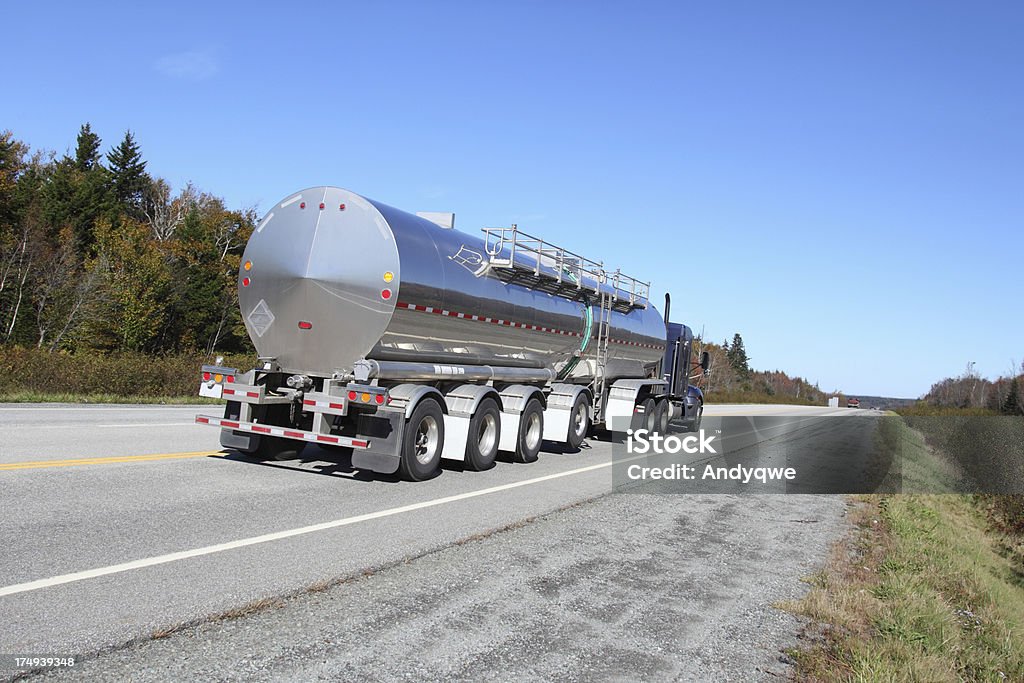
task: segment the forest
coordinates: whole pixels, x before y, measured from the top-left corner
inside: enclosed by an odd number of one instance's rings
[[[0,344],[56,352],[136,352],[150,354],[211,353],[215,350],[245,352],[251,348],[237,309],[235,281],[240,257],[256,218],[253,209],[229,209],[221,199],[189,184],[175,194],[166,180],[149,173],[141,151],[131,132],[107,150],[87,122],[80,127],[73,150],[63,155],[31,148],[8,131],[0,134]]]

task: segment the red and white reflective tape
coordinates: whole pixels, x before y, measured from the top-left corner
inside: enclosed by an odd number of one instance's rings
[[[241,391],[224,387],[223,391],[223,395],[228,395],[243,396],[251,398],[259,398],[260,394],[258,391]]]
[[[344,410],[344,403],[342,403],[304,399],[302,404],[305,406],[329,409]]]
[[[307,441],[317,443],[323,443],[364,449],[369,447],[369,441],[340,436],[318,434],[314,432],[290,429],[275,426],[236,421],[213,417],[200,415],[195,418],[196,423],[253,433]]]
[[[583,335],[578,332],[554,329],[526,323],[494,318],[467,313],[451,311],[443,309],[404,302],[397,302],[396,307],[404,309],[436,314],[448,317],[452,317],[516,328],[579,337]]]
[[[453,317],[517,328],[575,337],[583,337],[582,333],[540,326],[526,323],[493,318],[466,313],[449,311],[444,309],[398,301],[396,307],[404,309],[436,314],[448,317]],[[663,350],[665,345],[658,345],[614,339],[608,339],[612,343],[637,347]]]

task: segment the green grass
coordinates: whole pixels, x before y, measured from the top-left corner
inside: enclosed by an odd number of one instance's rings
[[[836,546],[826,568],[810,580],[812,587],[806,598],[781,607],[814,620],[806,633],[812,646],[794,652],[798,680],[852,681],[1024,681],[1024,539],[995,532],[986,511],[972,495],[904,494],[861,497],[851,516],[856,531]],[[904,472],[941,483],[952,474],[944,461],[935,462],[919,431],[896,427],[904,444]]]

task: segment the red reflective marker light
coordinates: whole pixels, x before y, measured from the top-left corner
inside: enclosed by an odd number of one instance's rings
[[[353,391],[349,391],[348,393],[348,397],[350,401],[354,401],[357,400],[358,396],[357,392]]]
[[[247,287],[249,286],[251,282],[250,278],[246,277],[242,279],[242,285],[243,287]]]
[[[306,207],[306,203],[305,202],[301,202],[300,205],[300,209],[304,209]]]
[[[325,208],[325,204],[321,202],[319,205],[319,209],[322,210]]]
[[[339,206],[339,210],[342,211],[343,211],[346,209],[346,205],[343,203],[342,202]]]
[[[202,376],[204,381],[207,381],[211,379],[211,373],[209,372],[204,372]]]
[[[392,291],[386,288],[381,291],[381,295],[382,299],[386,300],[390,299],[392,295]]]
[[[311,322],[303,321],[299,321],[298,325],[299,329],[308,330],[312,328],[312,324]]]
[[[385,398],[383,394],[377,394],[375,397],[375,402],[379,405],[380,405],[384,404],[385,400]]]

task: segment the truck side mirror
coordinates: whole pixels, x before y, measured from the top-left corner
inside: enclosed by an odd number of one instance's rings
[[[710,356],[707,351],[703,351],[700,356],[700,367],[705,371],[709,370],[711,363]]]

